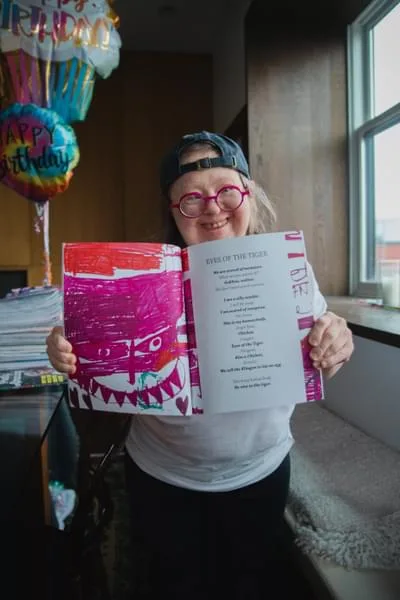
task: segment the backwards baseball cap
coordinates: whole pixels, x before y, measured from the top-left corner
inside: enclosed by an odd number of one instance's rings
[[[184,135],[171,151],[166,155],[162,161],[160,171],[160,183],[163,194],[167,195],[170,187],[179,177],[188,172],[209,168],[222,167],[232,168],[241,173],[248,178],[250,178],[248,163],[241,148],[237,142],[226,136],[205,131]],[[206,143],[214,147],[219,156],[214,158],[203,158],[194,162],[181,165],[180,162],[181,153],[194,143]]]

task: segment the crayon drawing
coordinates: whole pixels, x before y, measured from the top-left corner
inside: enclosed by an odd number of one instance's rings
[[[64,313],[65,333],[77,357],[77,372],[68,378],[70,401],[73,406],[103,411],[176,415],[191,414],[189,370],[187,352],[187,337],[182,290],[181,258],[179,249],[166,244],[81,243],[64,245]]]
[[[293,293],[296,300],[296,311],[304,375],[305,397],[305,401],[313,401],[323,399],[324,395],[323,383],[321,371],[313,367],[313,362],[310,356],[311,347],[308,340],[308,335],[314,324],[313,307],[313,303],[312,299],[313,291],[304,247],[303,234],[301,231],[295,231],[285,234],[285,241],[290,242],[290,250],[287,255],[290,262],[290,277],[292,284]]]

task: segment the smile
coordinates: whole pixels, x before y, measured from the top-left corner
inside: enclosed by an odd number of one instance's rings
[[[228,219],[223,219],[225,220],[214,223],[204,223],[203,222],[202,227],[208,230],[214,230],[219,229],[223,227],[228,223]]]

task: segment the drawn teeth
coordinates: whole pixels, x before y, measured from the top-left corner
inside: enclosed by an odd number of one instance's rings
[[[94,379],[92,379],[91,384],[91,390],[90,390],[92,394],[96,394],[97,390],[100,388],[100,384]]]
[[[107,405],[109,401],[112,394],[111,390],[104,386],[100,386],[101,388],[102,393],[104,402],[105,402]]]
[[[171,398],[176,394],[174,394],[172,385],[169,381],[165,381],[161,386],[162,391],[167,395],[167,399]]]
[[[125,392],[116,392],[115,390],[114,395],[117,403],[120,407],[124,404],[125,396]]]
[[[149,394],[147,391],[148,390],[144,390],[139,392],[139,397],[142,403],[149,405],[150,401]]]
[[[172,395],[172,390],[164,389],[163,385],[162,384],[160,388],[161,394],[161,402],[171,399]]]
[[[161,389],[164,394],[164,400],[169,399],[173,397],[182,390],[183,386],[178,369],[176,367],[165,381],[161,383]]]
[[[152,401],[158,404],[162,404],[163,401],[161,389],[158,387],[154,387],[148,390],[150,402]]]
[[[178,368],[175,368],[171,374],[169,380],[177,389],[177,393],[178,392],[182,389],[182,384],[180,378],[179,371],[178,373]]]
[[[137,391],[133,391],[133,392],[127,394],[127,397],[129,401],[133,406],[137,406],[138,398],[138,393]]]
[[[89,377],[80,375],[78,375],[76,379],[76,381],[81,389],[82,389],[88,392],[90,391],[91,381],[92,381]]]
[[[137,407],[138,402],[147,406],[162,405],[164,401],[173,398],[183,389],[184,385],[179,367],[175,367],[166,379],[156,386],[142,390],[132,389],[131,385],[127,383],[127,388],[132,390],[130,392],[114,390],[98,382],[95,378],[80,375],[73,379],[71,377],[71,383],[78,390],[79,398],[82,401],[88,406],[88,399],[83,397],[91,395],[107,404],[111,404],[115,403],[122,408],[125,402]],[[75,402],[78,400],[74,397]]]
[[[92,410],[93,408],[92,400],[90,395],[85,393],[83,394],[82,395],[82,399],[84,403],[88,409]]]

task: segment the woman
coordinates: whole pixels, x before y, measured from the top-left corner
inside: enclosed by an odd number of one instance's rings
[[[278,572],[277,543],[288,493],[290,468],[289,453],[293,443],[289,423],[294,407],[293,399],[288,398],[287,406],[222,415],[183,417],[134,416],[126,444],[126,472],[136,549],[140,546],[147,557],[154,599],[165,593],[176,599],[208,598],[216,585],[227,598],[264,598]],[[246,160],[239,146],[227,137],[207,132],[185,135],[162,162],[160,182],[165,201],[167,232],[166,241],[184,246],[267,231],[276,216],[264,192],[251,180]],[[353,351],[352,335],[343,319],[326,310],[326,304],[314,279],[314,313],[316,322],[309,336],[314,364],[329,378],[349,359]],[[62,372],[73,374],[76,360],[70,343],[63,337],[59,327],[48,336],[48,355],[55,368]]]

